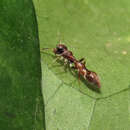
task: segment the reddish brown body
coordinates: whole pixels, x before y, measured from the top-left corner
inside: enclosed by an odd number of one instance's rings
[[[84,59],[78,60],[74,57],[72,52],[68,50],[66,46],[63,44],[58,44],[56,48],[53,49],[53,52],[57,55],[61,57],[62,57],[68,61],[68,63],[72,64],[72,63],[74,64],[73,68],[78,70],[79,77],[80,79],[80,75],[83,76],[83,77],[86,81],[87,79],[89,83],[92,83],[96,85],[100,88],[101,87],[98,75],[94,72],[87,69],[85,65]]]
[[[72,52],[68,50],[66,46],[62,44],[58,44],[56,48],[53,49],[53,51],[55,54],[60,56],[64,58],[65,59],[67,59],[69,63],[72,63],[76,60],[75,57],[74,57]]]
[[[100,88],[101,87],[98,75],[94,72],[89,70],[85,67],[85,62],[82,63],[82,61],[76,61],[75,63],[74,61],[75,67],[76,70],[77,68],[79,75],[79,79],[81,74],[84,78],[84,79],[90,81],[88,82],[96,85]]]

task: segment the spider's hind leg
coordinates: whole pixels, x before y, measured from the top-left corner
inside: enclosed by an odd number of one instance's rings
[[[81,62],[85,60],[86,59],[82,58],[78,61]]]
[[[85,66],[86,63],[85,58],[81,58],[79,61],[79,62],[84,64]]]

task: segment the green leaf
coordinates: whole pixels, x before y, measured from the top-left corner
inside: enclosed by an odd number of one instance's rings
[[[34,8],[31,0],[25,0],[21,1],[13,0],[2,0],[0,3],[0,130],[31,130],[35,129],[36,130],[40,130],[44,128],[44,111],[42,98],[41,93],[41,78],[40,57],[39,46],[36,20],[35,15]]]
[[[128,100],[130,81],[130,71],[129,67],[130,61],[130,35],[129,18],[130,6],[129,8],[130,1],[128,0],[121,1],[115,0],[116,1],[108,0],[110,1],[100,0],[101,1],[95,0],[91,1],[85,0],[55,0],[51,1],[43,0],[33,0],[35,7],[37,16],[39,33],[40,40],[40,44],[41,48],[54,48],[58,42],[60,40],[67,45],[67,46],[74,54],[77,59],[84,57],[86,60],[86,67],[91,70],[95,72],[100,76],[101,86],[100,92],[93,90],[84,80],[80,81],[80,85],[78,84],[77,73],[74,76],[71,72],[70,69],[66,69],[62,63],[56,62],[52,62],[55,58],[54,54],[49,50],[41,54],[42,65],[43,87],[43,93],[46,105],[45,109],[46,115],[46,121],[47,129],[52,130],[62,129],[64,130],[68,129],[73,130],[82,130],[86,129],[91,130],[99,130],[103,129],[107,130],[114,129],[123,129],[127,130],[129,122],[127,117],[130,116],[128,108]],[[126,114],[128,116],[124,117]]]
[[[96,103],[95,109],[93,115],[95,116],[91,118],[93,119],[92,120],[90,124],[90,130],[95,130],[96,128],[106,130],[113,130],[111,129],[118,130],[129,130],[129,120],[130,114],[128,110],[130,106],[130,104],[128,105],[129,98],[130,92],[130,91],[125,91],[122,93],[120,93],[109,97],[104,99],[98,100]]]

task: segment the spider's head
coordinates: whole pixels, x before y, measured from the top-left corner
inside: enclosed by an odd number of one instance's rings
[[[56,54],[61,54],[68,49],[67,48],[64,44],[59,44],[55,47],[57,48],[54,48],[53,52]]]

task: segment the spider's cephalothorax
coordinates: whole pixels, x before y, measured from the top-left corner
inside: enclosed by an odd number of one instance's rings
[[[62,44],[58,44],[56,47],[56,48],[53,49],[53,51],[55,54],[62,55],[62,52],[63,54],[66,50],[67,52],[67,47],[66,46]]]
[[[53,52],[58,56],[59,56],[64,59],[65,62],[72,63],[75,61],[75,57],[74,57],[72,52],[68,50],[66,46],[63,44],[59,44],[56,46],[57,47],[53,49]]]

